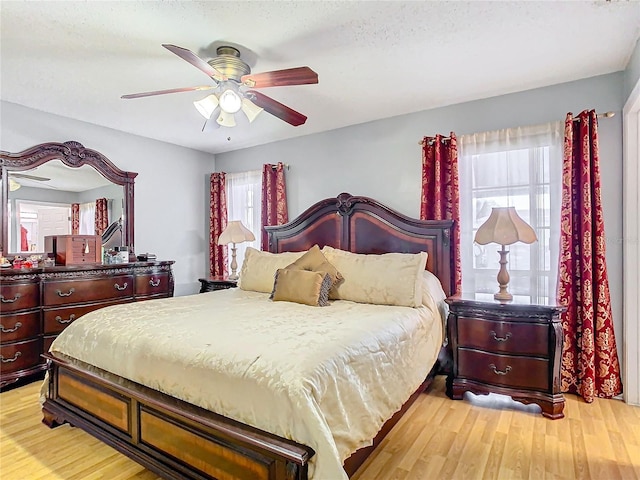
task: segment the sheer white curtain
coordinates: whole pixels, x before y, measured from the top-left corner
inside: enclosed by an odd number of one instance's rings
[[[79,209],[79,234],[84,235],[95,235],[95,211],[96,207],[95,202],[86,203],[80,204]]]
[[[261,182],[262,174],[261,170],[255,170],[251,171],[226,174],[226,187],[228,215],[228,221],[236,220],[240,220],[244,226],[253,232],[256,240],[252,242],[245,242],[240,244],[236,244],[236,258],[238,265],[238,271],[240,270],[244,257],[246,249],[249,246],[260,250],[261,226]],[[231,252],[229,249],[229,258],[231,258]]]
[[[480,246],[473,242],[476,231],[489,216],[492,207],[502,207],[513,206],[521,217],[535,229],[539,241],[529,245],[518,243],[509,246],[508,269],[510,276],[509,290],[516,300],[537,303],[554,303],[558,262],[561,195],[562,154],[564,122],[554,122],[541,125],[513,128],[458,137],[460,181],[461,245],[463,291],[476,293],[477,297],[491,299],[498,288],[496,277],[499,266],[498,244]]]

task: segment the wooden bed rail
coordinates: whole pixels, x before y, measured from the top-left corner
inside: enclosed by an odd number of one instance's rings
[[[191,479],[304,480],[308,474],[308,460],[315,454],[310,448],[249,426],[187,403],[58,353],[46,353],[45,357],[49,363],[49,394],[43,405],[44,423],[51,427],[66,423],[77,426],[158,474],[169,479]]]

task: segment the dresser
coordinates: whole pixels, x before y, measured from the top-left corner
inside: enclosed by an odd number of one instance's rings
[[[462,399],[465,391],[477,394],[497,393],[510,396],[515,400],[525,403],[534,403],[540,406],[544,416],[553,419],[562,418],[565,401],[560,389],[560,366],[562,350],[562,328],[559,315],[566,309],[559,306],[536,305],[477,300],[469,296],[462,295],[446,299],[450,309],[448,324],[449,343],[453,358],[453,369],[447,380],[447,395],[454,399]]]
[[[111,305],[173,296],[174,284],[172,269],[173,261],[142,262],[114,265],[61,266],[25,269],[0,269],[0,389],[23,379],[28,379],[42,372],[46,366],[40,354],[47,351],[58,334],[71,323],[88,312]]]

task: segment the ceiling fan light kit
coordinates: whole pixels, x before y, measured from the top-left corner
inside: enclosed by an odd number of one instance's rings
[[[194,101],[193,103],[196,108],[206,120],[210,119],[213,113],[219,104],[218,98],[213,94],[211,94],[206,97],[200,100]]]
[[[239,50],[230,46],[221,46],[217,48],[217,57],[206,62],[188,49],[168,44],[162,44],[165,48],[201,70],[213,80],[214,86],[187,87],[125,95],[121,98],[128,99],[173,93],[215,89],[215,92],[200,100],[194,101],[194,105],[207,121],[203,128],[204,132],[210,119],[215,118],[218,125],[228,127],[236,126],[234,115],[241,109],[251,124],[263,110],[296,127],[306,122],[306,116],[259,92],[246,88],[262,88],[278,86],[288,86],[318,83],[318,75],[308,67],[299,67],[282,70],[260,73],[252,75],[250,67],[241,59]]]

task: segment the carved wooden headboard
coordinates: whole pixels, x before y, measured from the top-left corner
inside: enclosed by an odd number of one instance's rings
[[[427,269],[433,273],[440,279],[446,294],[450,295],[454,289],[452,272],[451,233],[453,221],[449,220],[428,221],[410,218],[370,198],[341,193],[338,197],[324,199],[313,205],[295,219],[284,225],[265,227],[269,237],[269,252],[299,251],[306,250],[316,244],[322,247],[326,245],[355,253],[378,254],[394,252],[407,253],[417,253],[423,251],[428,253]]]

